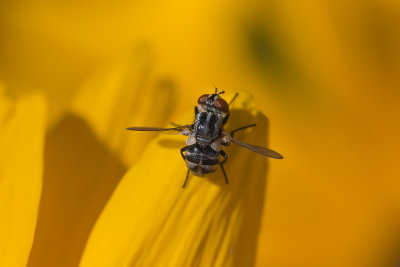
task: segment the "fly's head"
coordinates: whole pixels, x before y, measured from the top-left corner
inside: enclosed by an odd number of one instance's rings
[[[223,117],[225,117],[228,113],[229,115],[229,105],[224,99],[219,96],[225,92],[223,91],[217,93],[217,88],[214,94],[205,94],[199,97],[198,102],[198,107],[200,112],[214,112]]]

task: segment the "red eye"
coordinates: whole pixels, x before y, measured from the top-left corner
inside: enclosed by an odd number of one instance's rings
[[[225,113],[229,113],[229,106],[227,102],[223,99],[219,97],[214,101],[214,106]]]
[[[205,94],[201,96],[200,96],[198,100],[198,104],[202,104],[205,103],[208,98],[209,94]]]

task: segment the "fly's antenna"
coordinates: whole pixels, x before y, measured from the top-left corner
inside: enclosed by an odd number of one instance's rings
[[[226,91],[220,91],[218,94],[218,89],[219,88],[215,87],[215,95],[218,95],[226,93],[224,92]]]

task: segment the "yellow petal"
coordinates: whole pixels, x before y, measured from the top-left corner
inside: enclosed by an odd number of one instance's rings
[[[149,47],[143,45],[138,47],[128,54],[122,56],[96,72],[79,92],[72,106],[73,113],[86,120],[93,130],[98,138],[103,142],[129,166],[140,156],[140,152],[156,133],[145,133],[138,139],[132,139],[129,132],[124,129],[129,126],[163,126],[168,120],[170,116],[170,111],[174,106],[176,91],[174,83],[167,79],[148,79],[152,75],[151,56],[151,51]],[[130,153],[134,150],[138,153]]]
[[[159,135],[147,148],[138,162],[124,177],[99,219],[91,235],[80,266],[249,266],[253,264],[259,227],[265,194],[267,160],[263,157],[233,144],[226,150],[230,158],[225,166],[230,183],[226,186],[221,170],[202,178],[191,175],[186,189],[182,189],[187,170],[186,166],[179,153],[179,148],[185,146],[183,136],[174,137]],[[229,129],[255,122],[257,126],[234,136],[241,140],[266,147],[267,120],[262,114],[257,112],[250,97],[245,94],[240,94],[233,107]],[[193,113],[189,112],[179,123],[189,123],[192,119]],[[137,138],[136,134],[132,133],[130,138]]]
[[[40,95],[36,94],[29,95],[17,100],[14,104],[4,97],[0,90],[0,237],[0,266],[25,266],[26,264],[33,240],[37,217],[42,184],[43,160],[43,148],[45,128],[45,113],[44,100]]]

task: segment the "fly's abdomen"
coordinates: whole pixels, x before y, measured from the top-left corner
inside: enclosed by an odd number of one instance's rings
[[[219,154],[215,151],[209,146],[202,147],[202,146],[196,144],[189,147],[186,151],[185,159],[187,167],[191,170],[191,172],[198,176],[200,176],[215,171],[218,165],[219,161]]]

